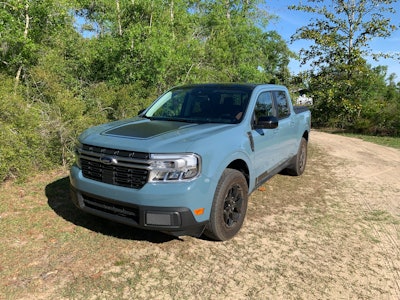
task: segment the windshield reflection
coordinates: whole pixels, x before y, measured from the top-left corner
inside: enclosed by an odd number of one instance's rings
[[[203,85],[199,86],[190,86],[174,88],[159,98],[147,111],[144,116],[152,120],[160,120],[184,122],[195,123],[218,123],[233,124],[238,123],[242,120],[247,108],[252,89],[248,86],[232,85]]]

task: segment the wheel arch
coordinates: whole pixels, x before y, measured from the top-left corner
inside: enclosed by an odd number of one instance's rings
[[[308,143],[309,139],[309,132],[307,130],[303,133],[302,137],[305,138],[305,139]]]
[[[237,159],[233,161],[227,166],[227,168],[234,169],[242,173],[246,179],[246,181],[249,188],[250,185],[250,175],[249,168],[247,164],[244,160],[241,159]]]

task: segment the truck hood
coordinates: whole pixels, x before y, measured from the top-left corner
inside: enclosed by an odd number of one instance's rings
[[[135,118],[106,124],[90,128],[83,133],[79,139],[81,143],[107,148],[120,149],[153,153],[158,152],[173,152],[194,151],[195,143],[204,143],[204,139],[214,139],[227,130],[231,130],[240,124],[233,124],[209,123],[205,124],[170,121],[151,120],[138,117]]]
[[[180,122],[162,121],[153,121],[147,120],[143,121],[129,122],[125,124],[111,128],[101,133],[104,135],[117,136],[129,138],[140,139],[147,139],[174,132],[193,126],[193,124],[189,124]]]

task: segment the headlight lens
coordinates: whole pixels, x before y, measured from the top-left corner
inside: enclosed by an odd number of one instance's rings
[[[191,154],[152,154],[150,158],[150,171],[149,182],[172,181],[192,180],[200,174],[201,165],[201,161],[199,156],[195,154],[189,153]]]

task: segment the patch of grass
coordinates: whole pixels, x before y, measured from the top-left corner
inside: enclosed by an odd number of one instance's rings
[[[371,142],[380,145],[400,149],[400,137],[387,137],[379,136],[363,135],[359,134],[341,133],[340,135],[346,136],[349,137],[358,138],[368,142]]]
[[[371,211],[363,218],[367,221],[379,222],[383,222],[387,224],[399,224],[399,220],[392,216],[389,212],[381,210],[375,210]]]
[[[376,244],[381,243],[381,240],[374,235],[370,228],[366,229],[363,229],[362,231],[365,237],[369,239],[373,244]]]

